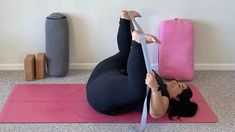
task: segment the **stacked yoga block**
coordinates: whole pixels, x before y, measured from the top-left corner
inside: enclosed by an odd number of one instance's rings
[[[25,76],[25,80],[29,81],[34,80],[35,76],[35,55],[33,54],[28,54],[24,60],[24,68]]]
[[[46,78],[45,77],[46,73],[45,60],[46,56],[45,58],[45,53],[38,53],[36,57],[34,56],[36,55],[32,54],[27,55],[24,61],[24,66],[25,76],[25,80],[30,81],[34,80],[35,78],[40,79]]]
[[[167,20],[162,22],[160,26],[160,30],[159,37],[161,43],[158,48],[158,56],[159,72],[161,76],[167,79],[184,80],[191,80],[193,79],[194,69],[194,33],[193,24],[191,21],[183,19],[179,19],[175,18],[177,19]]]
[[[44,53],[38,53],[36,59],[36,77],[37,79],[41,79],[45,78],[46,69],[45,64],[45,59],[46,57]]]

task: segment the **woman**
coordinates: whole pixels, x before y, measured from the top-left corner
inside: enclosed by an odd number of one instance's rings
[[[140,33],[136,31],[131,32],[131,20],[127,12],[128,11],[122,11],[120,16],[119,27],[117,36],[117,40],[119,51],[118,53],[108,58],[101,62],[96,66],[89,79],[87,85],[87,98],[90,105],[97,111],[104,114],[114,115],[128,112],[132,110],[141,110],[142,108],[146,93],[146,85],[148,85],[151,89],[148,95],[148,107],[150,114],[153,118],[159,118],[167,113],[170,119],[176,116],[178,118],[182,116],[187,117],[194,116],[197,110],[197,105],[189,100],[192,96],[192,91],[184,84],[176,81],[172,81],[164,83],[160,76],[154,72],[147,73],[141,46],[140,41]],[[148,44],[149,43],[160,43],[154,36],[148,34],[144,36]],[[130,11],[131,15],[135,18],[136,17],[140,17],[139,13],[135,11]]]

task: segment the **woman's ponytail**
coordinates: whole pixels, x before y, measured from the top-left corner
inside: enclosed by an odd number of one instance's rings
[[[195,115],[197,111],[198,107],[198,105],[194,102],[193,102],[190,100],[192,96],[192,92],[190,88],[186,88],[186,89],[182,91],[182,93],[177,96],[177,100],[175,99],[170,99],[169,103],[169,107],[167,112],[168,114],[169,119],[171,119],[171,120],[175,117],[177,117],[177,119],[180,119],[180,117],[191,117]]]

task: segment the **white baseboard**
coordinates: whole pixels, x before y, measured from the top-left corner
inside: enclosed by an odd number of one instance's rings
[[[195,70],[235,70],[235,64],[195,64]],[[70,63],[69,68],[71,70],[90,70],[94,69],[97,64],[98,63]],[[0,64],[0,70],[24,70],[24,65],[22,64]],[[158,64],[152,64],[153,69],[157,69]]]
[[[0,64],[0,70],[24,70],[24,65],[22,64]]]
[[[195,65],[194,69],[197,70],[235,70],[235,64],[195,64]],[[159,66],[156,64],[154,64],[152,65],[153,69],[155,69]]]
[[[97,64],[98,63],[70,63],[69,68],[71,70],[90,70],[94,69]]]
[[[194,69],[197,70],[235,70],[235,64],[195,64],[195,65]],[[155,69],[156,70],[158,66],[158,64],[152,64],[153,69]]]
[[[235,64],[230,64],[226,63],[228,64],[195,64],[195,70],[235,70]]]
[[[94,69],[97,64],[98,63],[70,63],[69,65],[69,69],[72,70],[90,70]],[[24,70],[24,64],[0,64],[0,70]]]

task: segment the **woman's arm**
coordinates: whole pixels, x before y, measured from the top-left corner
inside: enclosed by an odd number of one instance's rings
[[[154,72],[149,72],[151,73],[147,73],[146,79],[145,81],[146,85],[148,85],[151,89],[152,91],[150,99],[150,115],[154,118],[159,118],[163,116],[166,112],[168,108],[169,102],[168,98],[164,96],[163,97],[160,90],[158,90],[158,88],[159,86],[155,78],[155,76]]]
[[[168,98],[164,96],[162,96],[161,91],[154,92],[153,89],[151,94],[150,101],[150,113],[151,117],[155,118],[159,118],[163,116],[163,114],[164,116],[168,108],[169,102]]]

